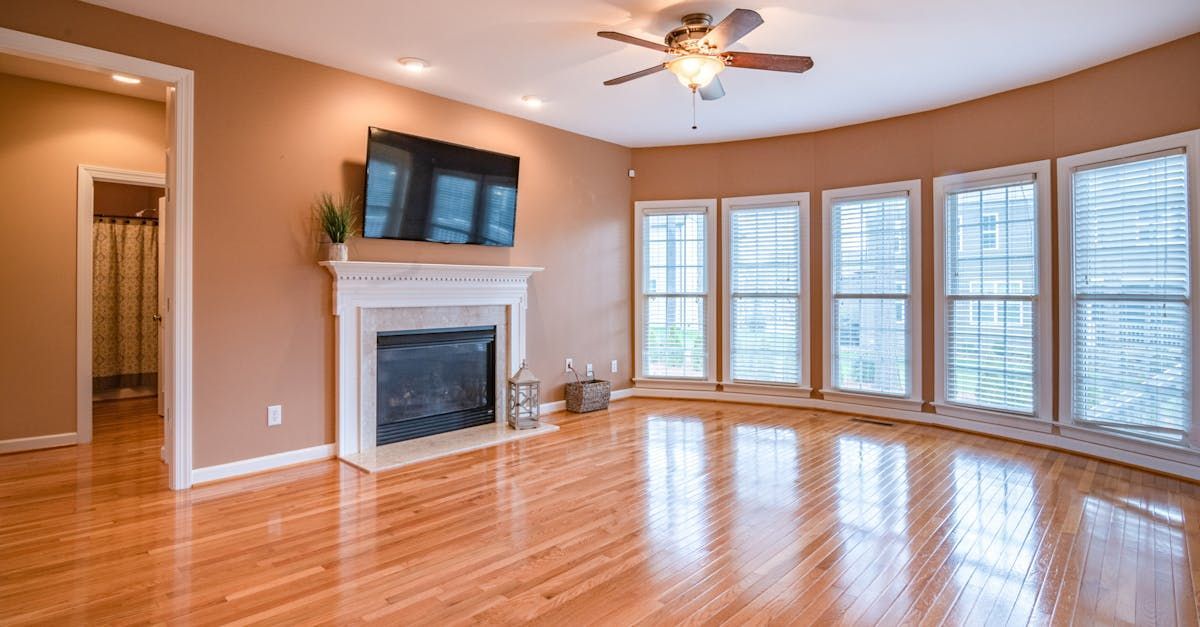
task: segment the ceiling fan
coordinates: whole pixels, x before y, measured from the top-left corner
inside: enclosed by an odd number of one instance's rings
[[[599,37],[640,46],[669,54],[672,58],[649,68],[603,82],[605,86],[617,85],[665,70],[672,72],[684,86],[699,94],[703,100],[716,100],[726,94],[718,76],[727,67],[801,73],[813,67],[812,58],[805,56],[799,56],[727,51],[728,47],[765,22],[756,11],[738,8],[716,25],[712,27],[712,16],[700,12],[682,16],[682,25],[672,30],[666,35],[662,44],[611,31],[597,32]]]

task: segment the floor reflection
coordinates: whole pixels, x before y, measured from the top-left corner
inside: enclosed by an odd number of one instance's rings
[[[739,424],[733,428],[734,456],[734,484],[736,497],[742,504],[759,506],[792,507],[796,506],[797,495],[798,463],[797,438],[795,430],[790,428]]]
[[[678,554],[696,552],[704,548],[708,540],[708,522],[705,513],[708,486],[705,423],[695,419],[652,416],[645,422],[645,474],[647,489],[646,509],[645,513],[647,530],[656,548]]]
[[[953,544],[954,583],[959,589],[959,601],[954,608],[958,622],[987,621],[995,609],[1006,614],[1011,611],[1014,616],[1028,617],[1034,605],[1039,587],[1038,573],[1032,571],[1037,548],[1042,541],[1042,529],[1037,523],[1038,500],[1031,470],[994,459],[970,455],[955,455],[952,463],[954,506],[951,540]]]
[[[881,539],[905,532],[907,524],[906,515],[908,500],[907,452],[904,446],[897,444],[885,444],[854,436],[842,436],[837,439],[838,478],[837,483],[837,512],[845,536],[865,535]]]

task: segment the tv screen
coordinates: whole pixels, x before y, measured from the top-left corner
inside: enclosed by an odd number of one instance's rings
[[[372,127],[369,130],[364,201],[363,233],[365,237],[496,246],[513,246],[520,158]]]

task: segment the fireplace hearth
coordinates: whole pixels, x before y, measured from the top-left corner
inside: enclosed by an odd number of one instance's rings
[[[377,369],[376,442],[378,446],[496,422],[496,326],[479,326],[383,332],[377,334]]]

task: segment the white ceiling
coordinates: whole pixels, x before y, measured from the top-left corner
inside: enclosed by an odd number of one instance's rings
[[[629,146],[699,143],[816,130],[930,109],[1053,78],[1200,31],[1200,0],[777,0],[773,3],[651,0],[358,0],[337,2],[313,0],[89,0],[95,4],[309,60]],[[700,130],[691,130],[691,94],[666,72],[608,88],[601,81],[651,66],[663,59],[655,51],[596,38],[597,30],[615,30],[659,42],[682,14],[700,10],[719,20],[737,6],[758,10],[767,22],[732,49],[812,56],[815,69],[800,75],[729,68],[721,77],[728,95],[719,101],[698,103]],[[403,71],[395,60],[408,55],[430,60],[433,68],[419,76]],[[548,101],[542,109],[530,110],[519,99],[533,93]]]

